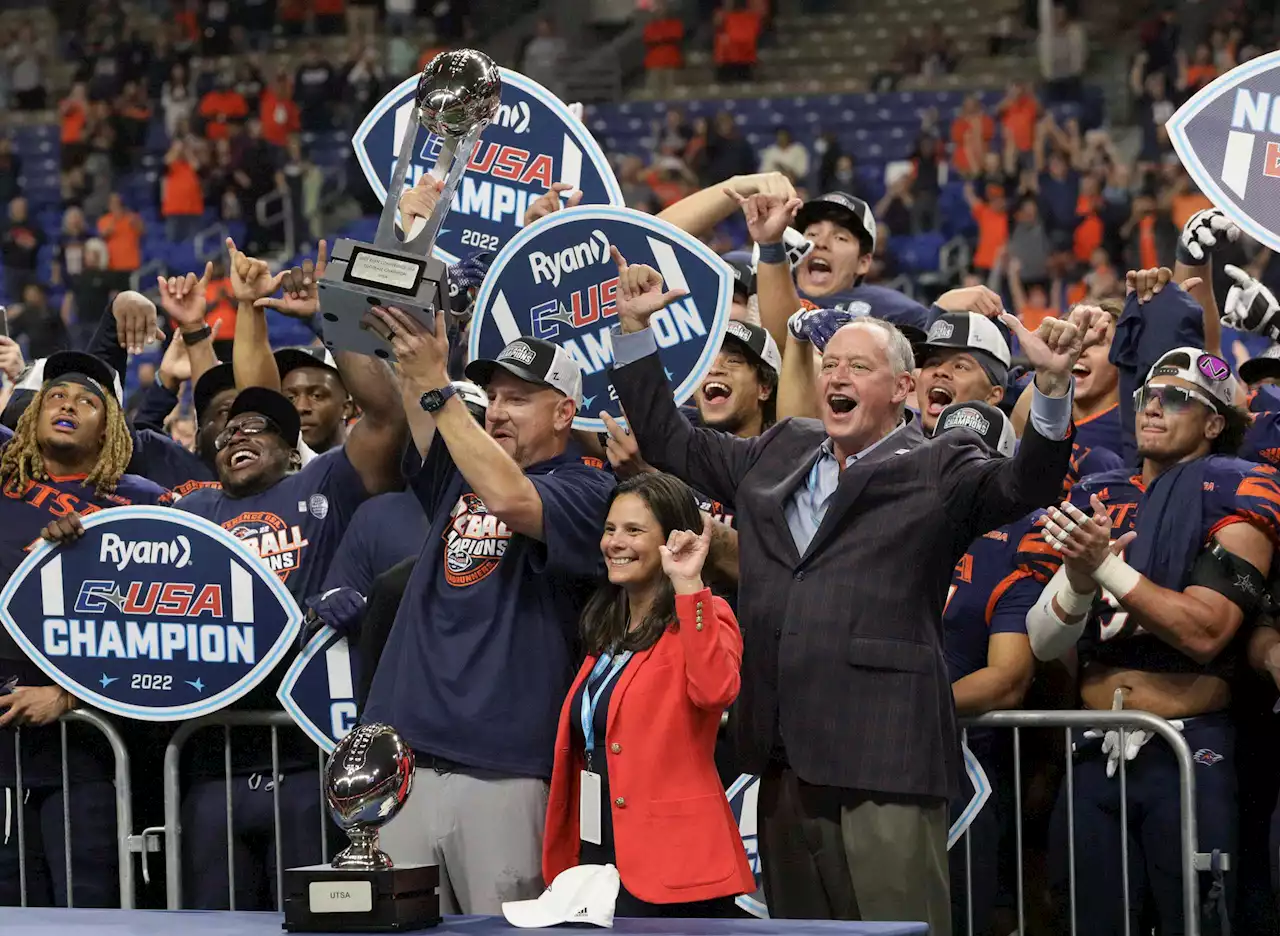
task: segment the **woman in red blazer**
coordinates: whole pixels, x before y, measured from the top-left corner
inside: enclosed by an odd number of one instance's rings
[[[560,714],[543,852],[543,874],[548,883],[569,866],[614,863],[622,880],[615,912],[619,916],[723,916],[732,912],[733,897],[756,887],[713,757],[721,715],[739,693],[742,638],[731,608],[702,584],[701,573],[710,543],[710,526],[699,512],[689,486],[669,475],[650,472],[621,482],[611,502],[601,544],[609,576],[585,607],[581,624],[587,656]]]

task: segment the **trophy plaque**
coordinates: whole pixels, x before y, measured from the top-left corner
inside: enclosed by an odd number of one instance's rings
[[[426,928],[439,924],[439,868],[434,865],[397,865],[377,847],[378,828],[394,817],[410,795],[414,773],[414,753],[389,725],[367,724],[355,727],[335,748],[325,769],[325,797],[331,818],[347,834],[351,844],[337,854],[332,863],[285,870],[285,930],[291,932],[400,932]]]
[[[360,326],[371,305],[393,305],[411,314],[434,333],[436,310],[450,313],[446,266],[431,252],[481,135],[499,109],[501,97],[500,70],[486,54],[475,50],[458,50],[438,54],[425,67],[419,79],[414,108],[405,131],[373,244],[338,238],[319,284],[325,341],[329,347],[394,360],[394,353],[378,332]],[[444,183],[438,202],[430,217],[415,223],[402,240],[397,231],[398,206],[417,144],[419,125],[441,139],[440,153],[429,175]]]

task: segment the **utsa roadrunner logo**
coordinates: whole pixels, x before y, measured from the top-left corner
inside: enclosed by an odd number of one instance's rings
[[[223,527],[251,548],[284,583],[293,571],[301,567],[302,551],[308,544],[300,526],[288,524],[276,514],[262,511],[248,511],[224,523]]]
[[[473,493],[464,493],[451,512],[451,519],[443,534],[445,545],[445,572],[448,583],[457,587],[469,586],[485,578],[496,569],[509,544],[511,533],[505,523],[489,513],[481,499]]]

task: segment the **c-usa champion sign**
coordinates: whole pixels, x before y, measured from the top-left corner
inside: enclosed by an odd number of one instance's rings
[[[244,695],[268,675],[296,639],[302,616],[291,595],[264,563],[233,535],[203,518],[166,508],[135,506],[98,512],[82,520],[86,532],[80,540],[60,546],[41,543],[21,563],[0,594],[0,618],[14,640],[37,666],[58,685],[97,708],[120,716],[150,721],[174,721],[215,712]]]
[[[755,917],[764,919],[769,917],[763,889],[762,866],[759,846],[757,810],[760,782],[758,775],[741,774],[725,792],[739,830],[743,845],[756,882],[756,888],[753,893],[738,896],[735,902],[738,907]]]
[[[1280,50],[1246,62],[1213,81],[1183,104],[1167,123],[1168,136],[1181,161],[1201,191],[1249,235],[1274,251],[1280,251]]]
[[[684,289],[687,295],[653,316],[651,323],[677,403],[692,396],[713,364],[725,334],[732,298],[733,275],[728,265],[697,239],[658,218],[625,208],[583,206],[554,213],[519,233],[495,259],[477,297],[468,348],[470,359],[493,359],[510,342],[522,336],[548,340],[563,347],[583,370],[583,405],[573,427],[594,432],[606,431],[599,412],[620,417],[620,408],[606,371],[613,359],[610,331],[616,320],[618,274],[609,248],[615,245],[629,264],[650,264],[662,274],[666,289]]]
[[[514,71],[500,67],[502,86],[500,112],[486,129],[471,159],[433,252],[444,262],[453,263],[478,251],[499,251],[522,227],[526,207],[558,181],[566,183],[583,192],[582,204],[624,205],[622,193],[605,154],[583,123],[571,114],[567,106],[540,84]],[[419,78],[416,74],[397,85],[371,110],[351,139],[361,168],[379,201],[384,201],[401,143],[409,125]],[[405,185],[411,186],[435,165],[442,138],[424,133]]]
[[[355,652],[349,645],[347,638],[326,625],[315,634],[293,662],[282,680],[277,696],[284,709],[306,734],[328,755],[356,724],[355,682],[359,664]]]

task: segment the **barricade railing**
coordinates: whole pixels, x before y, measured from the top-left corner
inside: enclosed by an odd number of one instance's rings
[[[166,748],[163,767],[167,906],[170,910],[183,909],[182,905],[181,794],[180,765],[183,747],[191,735],[201,730],[216,727],[223,728],[223,757],[226,792],[227,873],[229,890],[228,909],[236,911],[235,842],[232,795],[233,783],[231,729],[239,727],[267,727],[271,729],[271,778],[277,910],[283,912],[284,892],[284,856],[281,831],[279,729],[301,730],[287,714],[281,711],[223,711],[182,723],[175,731]],[[325,810],[321,809],[320,828],[321,855],[318,860],[323,861],[328,853],[328,829],[325,819]],[[317,772],[319,787],[323,791],[325,755],[317,748]]]
[[[148,836],[146,829],[139,836],[133,833],[133,804],[129,753],[123,740],[113,724],[101,713],[87,709],[75,709],[63,715],[59,720],[64,866],[66,881],[67,907],[74,907],[73,831],[70,816],[70,799],[72,786],[69,774],[67,724],[74,723],[89,725],[102,734],[110,747],[113,755],[120,898],[121,909],[133,909],[135,905],[134,871],[132,855],[135,851],[142,855],[145,869]],[[15,777],[13,816],[17,840],[20,907],[29,905],[25,815],[26,788],[23,775],[22,728],[17,728],[14,733]]]
[[[1012,729],[1015,818],[1017,933],[1026,933],[1023,855],[1021,729],[1061,728],[1065,730],[1065,791],[1067,811],[1067,856],[1071,935],[1077,934],[1073,736],[1075,731],[1115,729],[1119,731],[1119,751],[1125,751],[1125,733],[1136,728],[1147,731],[1165,740],[1177,759],[1179,776],[1180,856],[1185,936],[1201,936],[1198,870],[1210,870],[1215,856],[1199,853],[1195,794],[1194,759],[1185,738],[1168,720],[1139,710],[1099,711],[1026,710],[994,712],[961,722],[966,730],[978,728]],[[1118,768],[1120,791],[1120,842],[1125,936],[1130,934],[1129,904],[1130,900],[1126,759],[1121,755]],[[967,933],[973,933],[972,857],[968,831],[964,835],[966,882]],[[1218,868],[1229,871],[1230,856],[1216,856]]]

